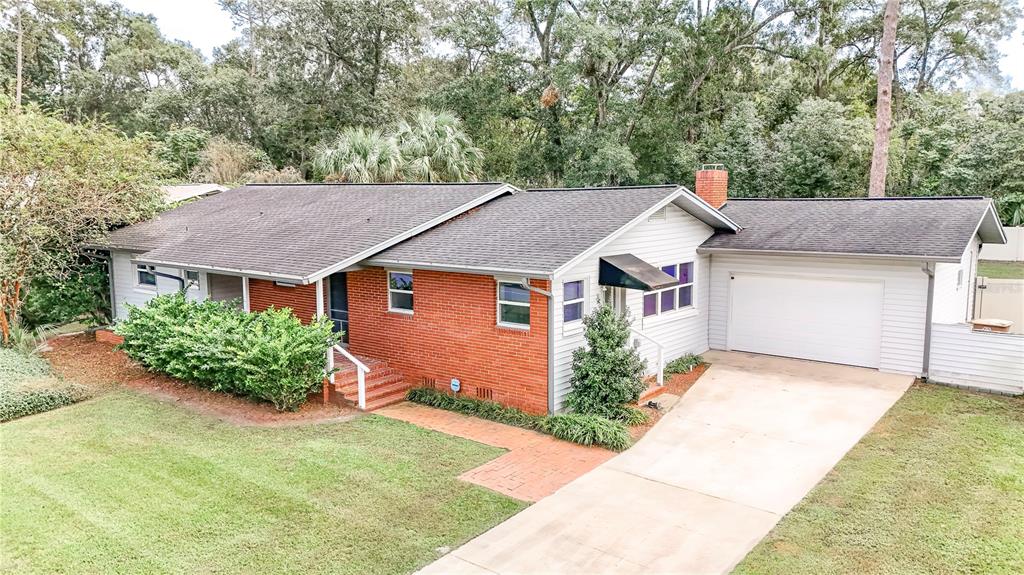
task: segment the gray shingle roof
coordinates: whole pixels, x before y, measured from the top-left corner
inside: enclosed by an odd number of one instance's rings
[[[744,228],[736,234],[722,233],[712,236],[701,246],[702,250],[711,252],[725,250],[854,254],[959,260],[991,204],[987,198],[944,197],[940,198],[820,199],[730,199],[722,209],[724,214]]]
[[[507,187],[501,183],[475,183],[471,184],[393,184],[247,185],[162,213],[155,219],[111,232],[106,243],[110,247],[144,252],[139,261],[252,272],[271,277],[307,278],[316,272],[403,239],[419,227],[436,224],[488,199]]]
[[[484,206],[386,250],[369,259],[369,263],[383,265],[427,265],[443,267],[538,273],[551,273],[662,201],[679,193],[678,185],[663,186],[542,190],[532,190],[494,200]]]

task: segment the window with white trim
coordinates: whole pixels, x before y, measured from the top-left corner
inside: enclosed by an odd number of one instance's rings
[[[575,280],[563,282],[563,322],[566,324],[583,320],[584,310],[585,293],[584,286],[584,280]]]
[[[498,302],[498,325],[520,328],[528,328],[530,324],[530,291],[519,283],[511,282],[499,282],[497,298]]]
[[[137,285],[141,287],[154,288],[157,286],[157,276],[153,272],[156,267],[138,264],[137,267]]]
[[[388,287],[389,311],[409,314],[413,313],[413,273],[410,271],[388,271]]]
[[[185,270],[185,280],[187,289],[194,290],[200,290],[200,274],[198,271],[190,270]]]
[[[648,317],[663,314],[674,310],[691,308],[693,304],[694,261],[679,263],[661,267],[662,271],[677,279],[677,284],[672,287],[645,293],[643,299],[643,316]]]

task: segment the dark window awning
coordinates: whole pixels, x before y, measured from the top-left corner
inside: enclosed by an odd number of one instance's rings
[[[631,254],[600,257],[599,285],[622,287],[630,289],[647,290],[654,290],[669,287],[678,283],[677,279],[652,265]]]

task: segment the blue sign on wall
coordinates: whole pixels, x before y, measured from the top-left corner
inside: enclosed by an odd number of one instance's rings
[[[451,383],[451,387],[452,391],[457,393],[459,392],[461,387],[461,383],[459,379],[455,378],[452,378]]]

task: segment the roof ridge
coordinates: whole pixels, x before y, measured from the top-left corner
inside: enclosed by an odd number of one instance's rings
[[[739,198],[729,197],[727,202],[740,201],[770,201],[774,202],[797,201],[828,201],[833,202],[850,201],[893,201],[916,200],[984,200],[991,199],[983,196],[897,196],[893,197],[883,197],[879,198],[859,197],[829,198],[757,198],[751,197]]]
[[[444,186],[467,185],[483,185],[487,184],[498,185],[509,185],[504,182],[496,181],[475,181],[473,182],[370,182],[366,183],[354,182],[294,182],[282,183],[260,182],[252,182],[243,184],[243,186],[294,186],[298,187],[307,186]]]
[[[680,184],[650,184],[646,185],[616,186],[596,186],[572,187],[550,188],[527,188],[523,191],[530,192],[548,192],[571,191],[597,191],[608,190],[631,189],[673,188],[679,188]]]

